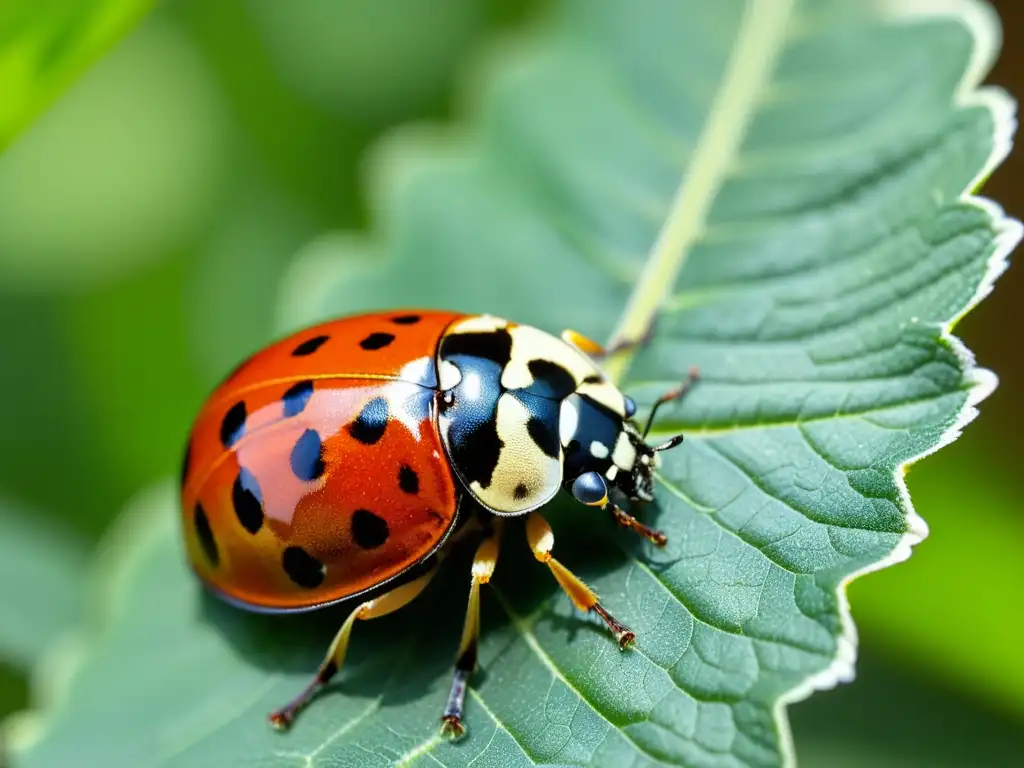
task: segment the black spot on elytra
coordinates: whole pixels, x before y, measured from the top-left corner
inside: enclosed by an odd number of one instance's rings
[[[583,382],[590,384],[598,384],[602,383],[603,379],[601,375],[595,374],[591,374],[584,378]]]
[[[284,551],[282,557],[282,567],[291,580],[298,586],[309,589],[315,588],[323,582],[324,576],[323,564],[304,549],[298,546],[289,546]]]
[[[529,494],[529,489],[524,483],[518,483],[513,492],[513,498],[516,500],[523,500],[527,498]]]
[[[251,534],[256,534],[263,525],[264,515],[261,490],[255,476],[247,469],[243,467],[236,478],[232,490],[232,502],[237,517],[242,527]]]
[[[413,314],[409,315],[404,315],[393,317],[391,318],[391,322],[401,325],[410,325],[418,323],[422,317],[418,315]]]
[[[297,478],[304,481],[312,481],[323,475],[325,468],[322,452],[322,442],[319,435],[315,430],[307,429],[299,438],[292,449],[290,457],[291,469]]]
[[[377,350],[385,347],[392,343],[395,338],[393,334],[379,332],[375,332],[360,341],[359,344],[364,350]]]
[[[225,448],[230,448],[241,438],[244,433],[247,414],[246,407],[244,401],[239,401],[232,406],[227,412],[223,418],[220,430],[220,439]]]
[[[284,414],[285,418],[294,416],[302,412],[306,406],[313,392],[314,386],[312,380],[305,380],[297,383],[288,389],[284,394],[282,398],[284,409]]]
[[[363,549],[373,549],[382,545],[387,541],[389,534],[388,524],[384,519],[365,509],[356,509],[351,518],[351,531],[353,539],[358,546]]]
[[[187,480],[190,467],[191,455],[191,442],[189,441],[186,445],[181,465],[180,482],[181,487],[185,486]]]
[[[419,490],[419,478],[417,472],[407,465],[403,465],[399,471],[398,478],[399,486],[404,493],[411,494],[417,494]]]
[[[318,350],[324,343],[328,341],[330,337],[326,335],[321,335],[309,339],[301,343],[291,352],[292,356],[307,356],[312,354]]]
[[[379,441],[385,432],[389,416],[389,410],[387,400],[382,397],[376,397],[366,403],[355,420],[347,426],[347,430],[354,439],[366,445],[372,445]]]
[[[545,420],[532,415],[527,424],[527,429],[528,433],[537,446],[548,456],[553,458],[557,458],[559,454],[559,441],[556,427]]]
[[[512,338],[507,328],[493,331],[483,332],[461,333],[454,334],[444,337],[439,354],[443,360],[457,355],[462,355],[482,358],[496,363],[503,368],[509,361],[511,356]]]
[[[533,378],[533,382],[525,390],[538,396],[556,400],[561,400],[576,391],[576,382],[570,373],[560,365],[544,359],[535,359],[528,362],[528,368]]]
[[[219,553],[208,518],[201,504],[197,503],[194,509],[194,516],[193,521],[197,537],[202,548],[207,558],[215,568],[219,563]]]

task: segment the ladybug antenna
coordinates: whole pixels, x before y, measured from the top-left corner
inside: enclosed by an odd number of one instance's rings
[[[688,392],[699,377],[699,371],[694,366],[689,372],[685,379],[676,387],[658,398],[653,404],[642,433],[642,437],[646,438],[654,422],[657,411],[664,404],[682,399]],[[660,447],[654,450],[667,450],[667,448],[672,446],[667,443],[665,448]]]
[[[684,435],[680,434],[656,446],[649,448],[654,453],[655,453],[669,450],[681,444],[684,439]]]

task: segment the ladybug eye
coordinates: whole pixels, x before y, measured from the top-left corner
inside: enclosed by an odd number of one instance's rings
[[[446,409],[450,407],[454,404],[455,399],[453,391],[449,390],[442,393],[441,399],[441,403],[442,409]]]
[[[634,400],[628,396],[624,397],[625,414],[628,418],[632,418],[635,414],[637,410],[637,406]]]

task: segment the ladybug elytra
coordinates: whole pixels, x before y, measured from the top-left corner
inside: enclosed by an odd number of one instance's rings
[[[536,328],[485,315],[407,310],[342,318],[305,329],[267,347],[244,362],[208,397],[191,431],[182,471],[182,530],[191,567],[210,591],[235,606],[266,613],[312,611],[347,599],[357,602],[333,641],[312,683],[292,701],[270,716],[271,724],[283,729],[341,667],[355,620],[383,616],[405,606],[423,590],[452,546],[470,536],[476,541],[467,614],[441,730],[447,737],[460,737],[466,688],[476,663],[481,587],[495,571],[504,517],[525,516],[528,545],[580,611],[594,611],[608,626],[623,649],[634,643],[634,633],[607,612],[591,589],[552,556],[554,534],[538,510],[564,488],[582,503],[608,511],[619,524],[662,546],[667,539],[609,500],[611,488],[633,501],[651,501],[658,453],[680,444],[682,435],[652,447],[645,440],[658,407],[685,394],[693,376],[656,401],[642,431],[634,420],[636,405],[603,374],[594,360],[614,353],[570,330],[557,337]]]

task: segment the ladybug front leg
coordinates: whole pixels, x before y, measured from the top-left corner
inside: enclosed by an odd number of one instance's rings
[[[353,626],[357,619],[368,620],[389,614],[405,606],[420,594],[437,571],[437,564],[423,575],[357,607],[348,617],[335,637],[313,681],[294,699],[286,706],[272,713],[269,718],[272,725],[281,731],[290,727],[299,711],[308,705],[317,692],[339,671],[344,660]]]
[[[592,471],[584,473],[575,479],[571,486],[571,491],[574,497],[580,502],[587,505],[609,511],[616,522],[620,525],[631,530],[647,539],[658,546],[663,546],[668,542],[665,534],[644,525],[634,517],[620,508],[608,498],[608,488],[605,479],[598,472]]]
[[[593,590],[551,555],[554,542],[553,531],[545,519],[537,512],[531,512],[526,521],[527,539],[536,559],[547,565],[558,583],[577,609],[586,612],[593,611],[606,623],[613,633],[621,649],[625,650],[635,642],[635,635],[631,630],[616,619],[602,606]]]
[[[480,631],[480,586],[489,582],[495,570],[499,552],[503,520],[496,518],[492,524],[492,533],[481,541],[474,556],[472,567],[472,576],[466,617],[457,657],[455,674],[442,720],[441,735],[455,741],[465,735],[465,728],[462,721],[465,697],[469,679],[477,666],[477,650]]]

